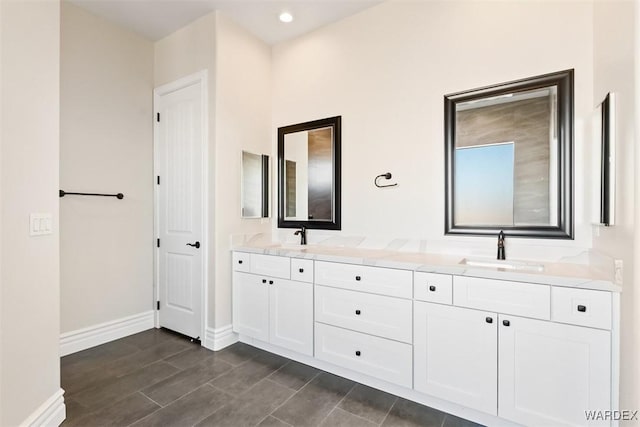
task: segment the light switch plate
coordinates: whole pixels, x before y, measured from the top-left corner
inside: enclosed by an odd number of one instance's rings
[[[52,233],[52,214],[48,213],[31,213],[30,216],[30,236],[48,235]]]

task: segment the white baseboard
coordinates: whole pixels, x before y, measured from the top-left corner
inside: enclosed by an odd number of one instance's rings
[[[220,350],[238,341],[239,339],[238,335],[232,331],[232,325],[228,325],[223,327],[215,329],[207,327],[206,329],[204,342],[203,343],[204,347],[214,351]]]
[[[60,337],[60,355],[63,356],[70,354],[143,331],[154,328],[154,310],[145,312],[89,327],[74,331],[63,333]]]
[[[65,390],[59,389],[20,425],[24,427],[57,427],[66,419],[66,409],[63,396]]]

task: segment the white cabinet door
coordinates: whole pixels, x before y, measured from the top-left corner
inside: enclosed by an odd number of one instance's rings
[[[274,278],[270,279],[269,292],[269,340],[272,344],[311,356],[313,355],[313,285],[309,283]]]
[[[414,388],[418,391],[425,393],[494,415],[497,413],[497,315],[493,313],[424,302],[414,302]]]
[[[610,425],[606,422],[587,421],[585,411],[610,410],[611,388],[611,367],[610,363],[611,339],[609,331],[555,323],[504,315],[500,315],[499,330],[499,416],[526,425],[581,426]]]
[[[268,342],[269,334],[269,311],[269,288],[268,281],[256,275],[239,272],[233,272],[233,331],[237,333]]]

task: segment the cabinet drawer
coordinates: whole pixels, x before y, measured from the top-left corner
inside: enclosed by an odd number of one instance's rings
[[[315,357],[319,359],[393,383],[409,388],[412,388],[412,346],[410,345],[322,324],[315,323]]]
[[[251,273],[273,277],[288,279],[290,278],[290,258],[286,257],[275,256],[255,254],[251,254],[251,258],[250,262],[251,266]]]
[[[412,343],[412,304],[410,300],[401,299],[321,286],[315,286],[315,321],[321,322],[353,330],[409,343]]]
[[[453,280],[452,276],[443,274],[439,274],[420,272],[416,272],[414,275],[414,298],[418,300],[446,304],[452,304],[453,296],[453,288],[452,284]]]
[[[318,284],[391,296],[406,298],[412,298],[413,271],[391,269],[348,264],[342,264],[319,261],[315,263],[315,278],[316,284]]]
[[[234,271],[246,272],[250,272],[250,266],[251,266],[250,262],[251,256],[249,253],[237,252],[233,252],[233,260],[232,262]]]
[[[546,285],[541,285],[507,281],[456,276],[453,281],[453,301],[454,305],[502,313],[542,319],[550,320],[550,287]]]
[[[291,279],[293,280],[305,282],[312,283],[314,274],[313,275],[314,266],[312,260],[303,259],[291,258]]]
[[[597,328],[606,329],[611,329],[612,315],[612,307],[611,294],[607,292],[590,290],[555,287],[551,289],[552,301],[552,308],[551,317],[553,321]]]

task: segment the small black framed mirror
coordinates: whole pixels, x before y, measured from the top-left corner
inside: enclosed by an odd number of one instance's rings
[[[600,116],[601,120],[600,137],[600,200],[599,223],[606,226],[610,226],[615,224],[615,125],[615,93],[608,93],[600,105]]]
[[[573,96],[574,90],[573,69],[446,95],[444,99],[445,117],[445,235],[495,235],[502,231],[509,236],[540,238],[573,239]]]
[[[265,155],[252,153],[244,150],[242,152],[241,172],[242,176],[241,183],[241,217],[246,219],[259,218],[265,218],[269,217],[269,156]]]
[[[327,118],[278,128],[278,228],[301,228],[335,230],[341,230],[341,116]]]

